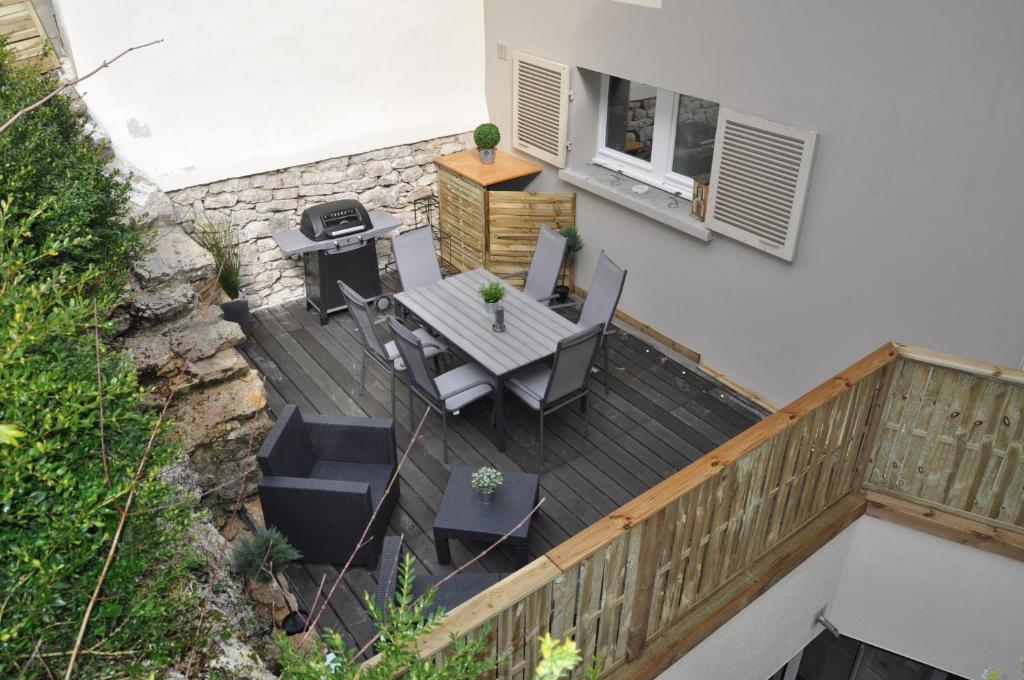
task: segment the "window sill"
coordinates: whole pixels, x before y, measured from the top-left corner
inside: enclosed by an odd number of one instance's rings
[[[559,171],[558,175],[560,179],[659,222],[674,228],[696,239],[707,242],[711,240],[711,232],[699,221],[690,215],[690,201],[653,187],[643,194],[634,193],[631,188],[642,183],[605,168],[593,164],[589,164],[581,168],[567,168]],[[674,208],[669,206],[674,198],[677,204]]]

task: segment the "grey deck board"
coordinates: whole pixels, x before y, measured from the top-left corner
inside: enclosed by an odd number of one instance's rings
[[[532,525],[529,547],[534,557],[547,551],[766,415],[743,397],[692,366],[679,363],[633,335],[613,328],[609,339],[611,377],[598,374],[593,382],[590,438],[585,438],[583,418],[575,407],[565,408],[546,418],[546,467],[541,477],[541,497],[546,499]],[[273,417],[285,403],[297,403],[303,410],[354,416],[388,417],[390,409],[390,376],[371,362],[364,392],[359,389],[361,353],[357,329],[345,312],[333,315],[324,327],[301,301],[255,312],[252,346],[245,352],[251,363],[262,371],[268,391],[268,409]],[[401,472],[402,492],[389,531],[404,536],[405,545],[423,573],[442,574],[470,560],[486,546],[451,540],[452,566],[437,565],[431,527],[447,480],[448,468],[442,461],[440,420],[431,413]],[[539,472],[537,415],[513,399],[505,399],[507,426],[506,451],[497,451],[490,425],[492,401],[487,398],[467,408],[449,423],[450,462],[472,466],[492,465],[500,469]],[[557,340],[576,331],[573,311],[557,314],[530,301],[521,310],[518,291],[509,286],[506,304],[509,330],[497,340],[528,343],[496,370],[506,370],[510,363],[531,362],[553,353]],[[362,646],[373,632],[362,604],[362,595],[376,585],[376,574],[358,567],[345,576],[322,621],[323,627],[339,629],[348,642]],[[437,329],[475,319],[481,352],[495,351],[494,334],[476,290],[488,274],[482,272],[475,278],[445,281],[461,287],[462,311],[436,307],[434,320],[423,317],[424,306],[409,310]],[[338,565],[294,564],[286,570],[301,603],[309,607],[321,580],[334,581]],[[409,400],[406,384],[399,380],[396,400],[398,445],[402,452],[409,443]],[[513,571],[513,553],[500,547],[469,568],[473,571]],[[422,403],[416,405],[417,423],[425,412]],[[385,290],[394,290],[394,280],[385,278]],[[470,357],[456,350],[456,364]]]

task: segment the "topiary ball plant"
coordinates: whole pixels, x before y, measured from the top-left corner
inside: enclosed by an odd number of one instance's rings
[[[474,131],[473,135],[482,163],[487,164],[493,164],[495,157],[495,148],[501,140],[500,132],[497,126],[491,123],[485,123],[478,126]]]
[[[232,558],[232,568],[245,579],[266,583],[286,565],[302,556],[276,528],[261,528],[251,537],[243,539],[235,549]]]
[[[501,138],[499,128],[495,125],[491,123],[485,123],[480,125],[475,129],[473,134],[475,143],[478,149],[494,149],[499,143]]]

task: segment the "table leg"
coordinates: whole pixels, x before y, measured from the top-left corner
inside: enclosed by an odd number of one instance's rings
[[[448,535],[444,532],[434,529],[434,539],[437,556],[439,564],[446,565],[451,563],[451,556]]]
[[[504,400],[504,378],[500,376],[496,377],[495,394],[495,405],[496,437],[496,446],[499,451],[504,452],[505,448],[505,423]]]

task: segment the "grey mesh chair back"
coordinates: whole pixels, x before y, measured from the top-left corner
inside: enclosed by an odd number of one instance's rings
[[[408,231],[392,239],[392,248],[403,290],[408,290],[442,280],[442,274],[434,247],[432,228],[425,227]]]
[[[537,243],[524,286],[523,292],[533,300],[545,300],[551,298],[564,262],[567,245],[567,239],[543,224],[539,231]]]
[[[369,306],[369,302],[342,281],[337,281],[338,285],[344,297],[350,313],[356,323],[366,349],[384,361],[388,361],[388,357],[384,348],[384,344],[377,332],[377,328],[373,321]]]
[[[614,263],[605,253],[601,251],[592,281],[578,323],[580,327],[587,328],[596,323],[602,324],[606,333],[614,316],[624,285],[627,272]]]
[[[552,367],[542,407],[546,408],[568,396],[576,394],[586,389],[591,373],[590,369],[594,362],[602,339],[603,327],[599,322],[588,328],[564,339],[559,342],[553,359]]]
[[[441,404],[440,394],[432,376],[429,372],[421,341],[394,317],[389,317],[388,322],[393,333],[397,348],[406,366],[409,379],[428,400]]]

